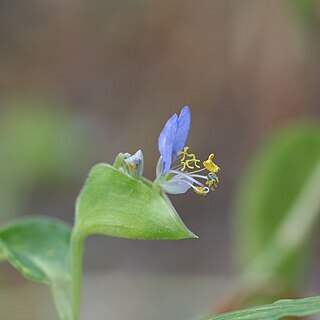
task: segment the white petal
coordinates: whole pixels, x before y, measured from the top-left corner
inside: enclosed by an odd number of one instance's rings
[[[167,181],[164,177],[159,180],[158,179],[159,184],[163,190],[165,192],[171,194],[182,194],[188,191],[192,186],[192,184],[186,180],[182,179],[168,180]]]
[[[140,150],[138,150],[134,155],[126,154],[126,156],[125,160],[128,164],[131,163],[135,163],[137,166],[136,173],[138,176],[142,176],[144,168],[144,159],[143,152]]]

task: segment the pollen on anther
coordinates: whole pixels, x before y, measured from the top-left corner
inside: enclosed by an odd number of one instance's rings
[[[196,186],[194,188],[195,193],[199,194],[200,195],[204,195],[204,196],[208,194],[210,190],[208,187]]]
[[[214,154],[215,153],[211,153],[206,161],[203,162],[204,167],[210,172],[216,173],[219,172],[220,169],[218,165],[217,165],[213,162]]]

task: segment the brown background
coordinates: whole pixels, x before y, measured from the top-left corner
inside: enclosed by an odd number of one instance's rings
[[[221,183],[217,191],[204,198],[189,194],[170,197],[186,223],[200,238],[178,242],[142,242],[92,236],[88,241],[85,263],[87,272],[122,270],[129,273],[138,272],[211,274],[233,275],[234,271],[232,264],[232,231],[230,224],[234,211],[232,206],[237,183],[253,151],[273,129],[290,121],[302,118],[318,118],[320,114],[319,2],[311,15],[306,16],[293,5],[294,1],[273,0],[257,1],[253,0],[147,1],[65,1],[33,0],[29,1],[0,1],[0,101],[5,109],[7,99],[38,97],[54,101],[72,118],[79,120],[93,142],[85,164],[72,184],[47,185],[46,181],[39,181],[32,186],[32,196],[19,214],[46,214],[72,221],[74,201],[91,166],[98,162],[112,162],[117,153],[123,151],[133,152],[141,147],[145,156],[145,175],[153,180],[158,156],[157,143],[158,135],[167,119],[187,103],[192,109],[192,126],[187,145],[203,159],[213,150],[221,169]],[[2,266],[2,272],[11,272]],[[75,166],[82,159],[75,159]],[[315,275],[313,280],[320,281]]]

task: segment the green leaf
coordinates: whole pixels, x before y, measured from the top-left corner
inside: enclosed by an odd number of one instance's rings
[[[64,223],[53,219],[36,217],[18,219],[14,222],[0,229],[0,255],[29,280],[46,284],[50,286],[52,291],[56,306],[61,320],[69,320],[71,316],[70,314],[71,302],[70,294],[71,290],[69,258],[69,246],[71,231],[70,227]]]
[[[1,248],[0,251],[0,262],[4,261],[5,259],[4,252],[1,251]]]
[[[158,190],[152,187],[152,184],[145,180],[137,179],[107,164],[98,164],[93,168],[81,193],[77,201],[76,220],[76,229],[75,233],[86,234],[102,234],[119,237],[139,239],[172,239],[195,238],[196,236],[185,226],[168,198]]]
[[[280,300],[274,303],[256,307],[247,308],[245,309],[219,315],[209,319],[208,320],[250,320],[275,320],[290,316],[296,317],[301,316],[305,316],[320,313],[320,296],[314,297],[302,299],[292,300]]]
[[[101,163],[93,167],[83,189],[80,194],[77,200],[75,225],[72,234],[71,242],[72,268],[72,280],[73,284],[72,293],[72,320],[78,320],[81,292],[83,246],[85,238],[91,234],[101,234],[125,238],[140,239],[168,239],[172,240],[196,237],[184,224],[175,210],[167,196],[161,192],[158,188],[145,179],[133,177],[110,165]],[[122,159],[121,153],[114,162],[117,167]]]
[[[287,0],[288,7],[292,10],[297,20],[302,23],[303,26],[308,28],[309,31],[316,31],[311,29],[316,29],[315,27],[318,19],[317,10],[318,3],[317,0]]]
[[[235,228],[236,237],[235,242],[239,261],[242,266],[247,266],[251,263],[247,273],[254,279],[255,274],[262,273],[292,282],[296,281],[301,268],[301,264],[306,260],[301,258],[305,253],[306,244],[316,220],[320,212],[320,199],[319,195],[320,183],[320,128],[316,123],[293,125],[277,133],[267,141],[256,155],[250,164],[239,188],[238,200],[236,204],[237,214]]]

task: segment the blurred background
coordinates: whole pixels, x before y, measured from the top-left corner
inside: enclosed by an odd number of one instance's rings
[[[191,150],[203,158],[213,151],[221,168],[219,189],[204,198],[191,193],[170,197],[185,223],[200,239],[173,242],[161,241],[134,241],[98,236],[88,238],[85,259],[85,277],[83,319],[87,319],[96,312],[99,319],[136,319],[186,319],[205,312],[235,275],[231,222],[234,212],[234,199],[239,180],[254,151],[275,128],[300,119],[320,119],[320,2],[315,0],[271,0],[131,1],[61,1],[32,0],[27,1],[0,1],[0,221],[4,222],[16,216],[36,214],[58,217],[72,223],[75,200],[91,167],[98,162],[111,162],[119,152],[134,152],[141,148],[145,156],[145,176],[153,180],[158,156],[157,143],[158,135],[167,119],[187,103],[192,110],[192,126],[188,141]],[[56,319],[47,288],[29,283],[7,264],[0,265],[0,319]],[[310,293],[320,286],[319,270],[320,261],[313,261],[313,270],[304,284],[305,290]],[[13,304],[12,296],[20,299]],[[314,246],[319,246],[319,235]]]

